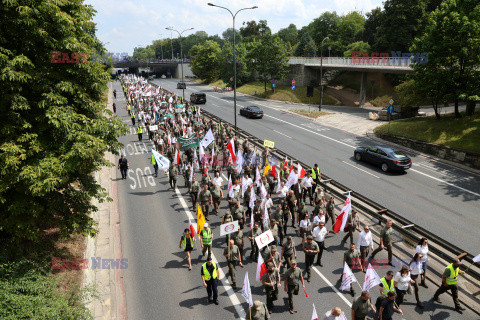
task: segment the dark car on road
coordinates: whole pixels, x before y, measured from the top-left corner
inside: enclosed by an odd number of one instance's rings
[[[410,168],[412,164],[411,160],[404,152],[391,147],[376,146],[372,147],[360,147],[354,150],[354,156],[357,161],[363,161],[371,163],[380,167],[382,171],[386,172],[390,170],[395,171],[404,171]]]
[[[186,89],[186,83],[184,82],[178,82],[177,85],[177,89]]]
[[[251,118],[257,118],[261,119],[263,116],[263,111],[259,108],[255,106],[246,106],[248,107],[241,108],[240,111],[240,115],[242,115]]]
[[[206,102],[206,94],[204,93],[192,93],[190,96],[190,100],[192,103],[199,104],[205,104]]]

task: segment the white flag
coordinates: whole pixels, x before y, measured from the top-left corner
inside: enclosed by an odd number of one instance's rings
[[[380,278],[372,266],[369,264],[366,272],[365,279],[364,283],[363,288],[364,291],[368,291],[372,288],[380,284],[381,282]]]
[[[257,282],[261,282],[261,280],[260,276],[262,268],[262,264],[264,264],[264,260],[263,259],[262,254],[259,253],[258,256],[257,268],[256,273],[256,280]]]
[[[236,170],[238,174],[240,174],[242,170],[243,164],[243,156],[240,150],[238,150],[236,158]]]
[[[193,166],[190,166],[190,173],[189,182],[192,182],[193,180],[194,171]]]
[[[282,188],[281,185],[281,180],[280,175],[278,175],[277,180],[277,186],[275,192],[276,193],[280,192]]]
[[[241,184],[241,189],[242,199],[244,196],[244,194],[248,187],[248,180],[243,177],[242,178]]]
[[[472,262],[478,263],[476,262],[480,262],[480,254],[476,256],[472,259],[474,261]]]
[[[228,185],[229,197],[232,198],[234,197],[233,186],[231,178],[231,175],[229,175]]]
[[[346,316],[345,315],[343,311],[340,316],[340,320],[347,320]]]
[[[253,305],[253,301],[252,296],[251,289],[248,276],[248,271],[246,271],[245,275],[244,282],[242,290],[242,295],[247,303],[251,306]]]
[[[264,208],[265,208],[264,211],[264,215],[263,224],[264,228],[267,228],[268,227],[269,219],[269,215],[267,205],[265,205]]]
[[[249,207],[253,210],[254,206],[255,206],[256,196],[254,191],[252,188],[252,191],[250,195],[249,203]],[[251,215],[253,218],[253,213]]]
[[[314,303],[313,306],[312,320],[319,320],[315,307]]]
[[[204,160],[203,159],[204,155],[205,157],[205,152],[203,147],[200,143],[199,148],[199,153],[200,159]]]
[[[214,146],[212,146],[212,150],[211,157],[210,165],[213,166],[214,160],[214,152],[215,154]]]
[[[251,158],[250,165],[253,165],[254,161],[255,163],[256,157],[256,145],[255,147]]]
[[[199,164],[198,158],[197,155],[196,149],[194,149],[194,162],[197,169],[198,170],[200,169]]]
[[[170,165],[170,163],[169,159],[168,159],[156,151],[152,149],[151,150],[151,151],[157,163],[160,170],[165,170],[169,169]]]
[[[260,187],[260,173],[258,167],[256,167],[256,177],[255,182],[257,187]]]
[[[286,185],[287,189],[290,189],[291,186],[298,182],[298,174],[296,174],[294,170],[292,170],[289,175]]]
[[[354,282],[358,282],[356,278],[348,265],[345,262],[344,267],[342,278],[341,290],[349,290],[352,283]]]
[[[260,189],[260,193],[262,201],[264,199],[266,199],[267,192],[265,187],[263,183],[262,182]]]
[[[200,145],[201,146],[205,148],[207,148],[215,139],[211,129],[209,129],[207,133],[205,135],[203,139],[201,140]]]

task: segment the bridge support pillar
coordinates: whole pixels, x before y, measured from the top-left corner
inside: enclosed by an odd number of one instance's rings
[[[366,94],[367,76],[367,72],[362,72],[361,75],[360,91],[359,96],[359,106],[363,106],[366,101]]]

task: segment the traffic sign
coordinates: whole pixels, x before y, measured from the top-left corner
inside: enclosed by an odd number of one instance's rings
[[[272,84],[275,84],[276,82],[275,78],[274,80],[273,78],[271,81]]]
[[[229,234],[235,232],[239,230],[238,220],[235,220],[235,221],[220,225],[220,236],[228,235]]]
[[[275,88],[276,87],[276,83],[272,83],[272,87]]]
[[[259,249],[261,249],[267,245],[271,242],[274,241],[274,238],[271,230],[270,229],[256,237],[255,236],[255,240]]]
[[[394,101],[393,99],[390,99],[389,102],[390,105],[393,105]]]
[[[296,85],[295,84],[295,80],[292,80],[292,86]]]
[[[390,114],[392,114],[394,111],[394,107],[391,103],[387,108],[387,112]]]
[[[265,140],[264,141],[264,146],[270,148],[274,148],[274,143],[273,141]]]
[[[292,90],[295,90],[295,85],[292,85]]]

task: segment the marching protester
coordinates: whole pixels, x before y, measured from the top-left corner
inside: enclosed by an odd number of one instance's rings
[[[262,279],[262,283],[265,289],[268,313],[272,314],[273,304],[274,301],[278,300],[278,289],[281,285],[281,281],[280,277],[279,270],[274,267],[274,263],[268,261],[267,266],[267,272],[263,275]]]
[[[362,291],[361,295],[358,297],[352,302],[351,313],[352,320],[366,320],[366,318],[370,309],[375,313],[376,313],[376,309],[375,308],[372,304],[370,299],[370,295],[368,291]]]
[[[302,271],[298,268],[295,260],[290,260],[290,267],[285,272],[285,282],[284,289],[288,294],[289,311],[292,315],[294,312],[293,295],[298,295],[299,291],[299,281],[301,281],[303,289],[305,289],[305,285],[303,276]]]
[[[388,264],[393,267],[392,259],[393,255],[392,248],[392,234],[393,230],[392,225],[393,224],[392,220],[387,220],[386,225],[381,231],[380,236],[380,243],[378,248],[373,251],[371,256],[371,260],[373,260],[376,254],[381,251],[385,247],[387,248],[388,256]]]
[[[207,291],[208,299],[208,303],[214,303],[217,305],[219,304],[218,299],[218,289],[217,289],[219,277],[218,268],[217,263],[213,262],[211,257],[208,257],[206,262],[202,266],[201,272],[201,276],[203,281],[203,285],[206,287]]]
[[[417,306],[422,309],[424,308],[423,302],[422,304],[419,297],[419,287],[418,283],[420,282],[418,280],[419,276],[421,281],[424,281],[423,261],[423,254],[417,252],[414,256],[410,262],[409,266],[411,275],[412,283],[412,287],[414,288],[415,296],[417,302]]]
[[[403,303],[405,294],[406,294],[410,284],[415,283],[415,281],[411,279],[410,274],[410,270],[408,266],[404,265],[399,272],[396,273],[394,279],[394,283],[395,287],[396,297],[395,301],[398,308]]]
[[[194,246],[195,238],[192,238],[189,228],[186,228],[180,240],[179,248],[182,248],[187,255],[187,258],[189,266],[189,272],[192,268],[191,261],[191,250],[192,252]]]
[[[236,286],[236,278],[235,274],[236,266],[237,262],[242,268],[243,266],[242,261],[242,257],[239,248],[234,244],[234,240],[230,240],[229,247],[224,249],[224,255],[227,259],[229,274],[231,278],[232,282],[232,286],[235,290]]]
[[[460,264],[460,260],[456,259],[444,269],[442,276],[442,282],[440,286],[433,296],[433,300],[437,302],[437,303],[441,303],[439,296],[444,293],[450,290],[451,292],[456,311],[460,313],[465,309],[460,303],[458,299],[458,275],[465,273],[459,269]]]
[[[325,222],[320,222],[319,226],[315,227],[315,228],[312,233],[312,235],[314,239],[318,246],[319,250],[317,258],[317,262],[316,262],[318,266],[323,267],[321,261],[324,249],[325,249],[325,238],[329,233],[325,226]]]
[[[428,288],[425,281],[426,281],[425,277],[427,269],[428,269],[428,251],[429,253],[428,244],[428,240],[425,238],[421,238],[416,248],[416,253],[420,253],[422,257],[422,274],[421,285],[426,288]]]
[[[357,248],[360,252],[361,264],[362,271],[365,272],[367,259],[369,253],[370,247],[373,251],[373,243],[372,234],[370,231],[370,227],[366,224],[363,229],[364,229],[359,235],[357,243]]]
[[[119,160],[118,165],[118,170],[119,168],[122,176],[122,179],[126,179],[127,175],[127,172],[129,168],[129,164],[127,159],[125,158],[123,154],[122,154]]]

